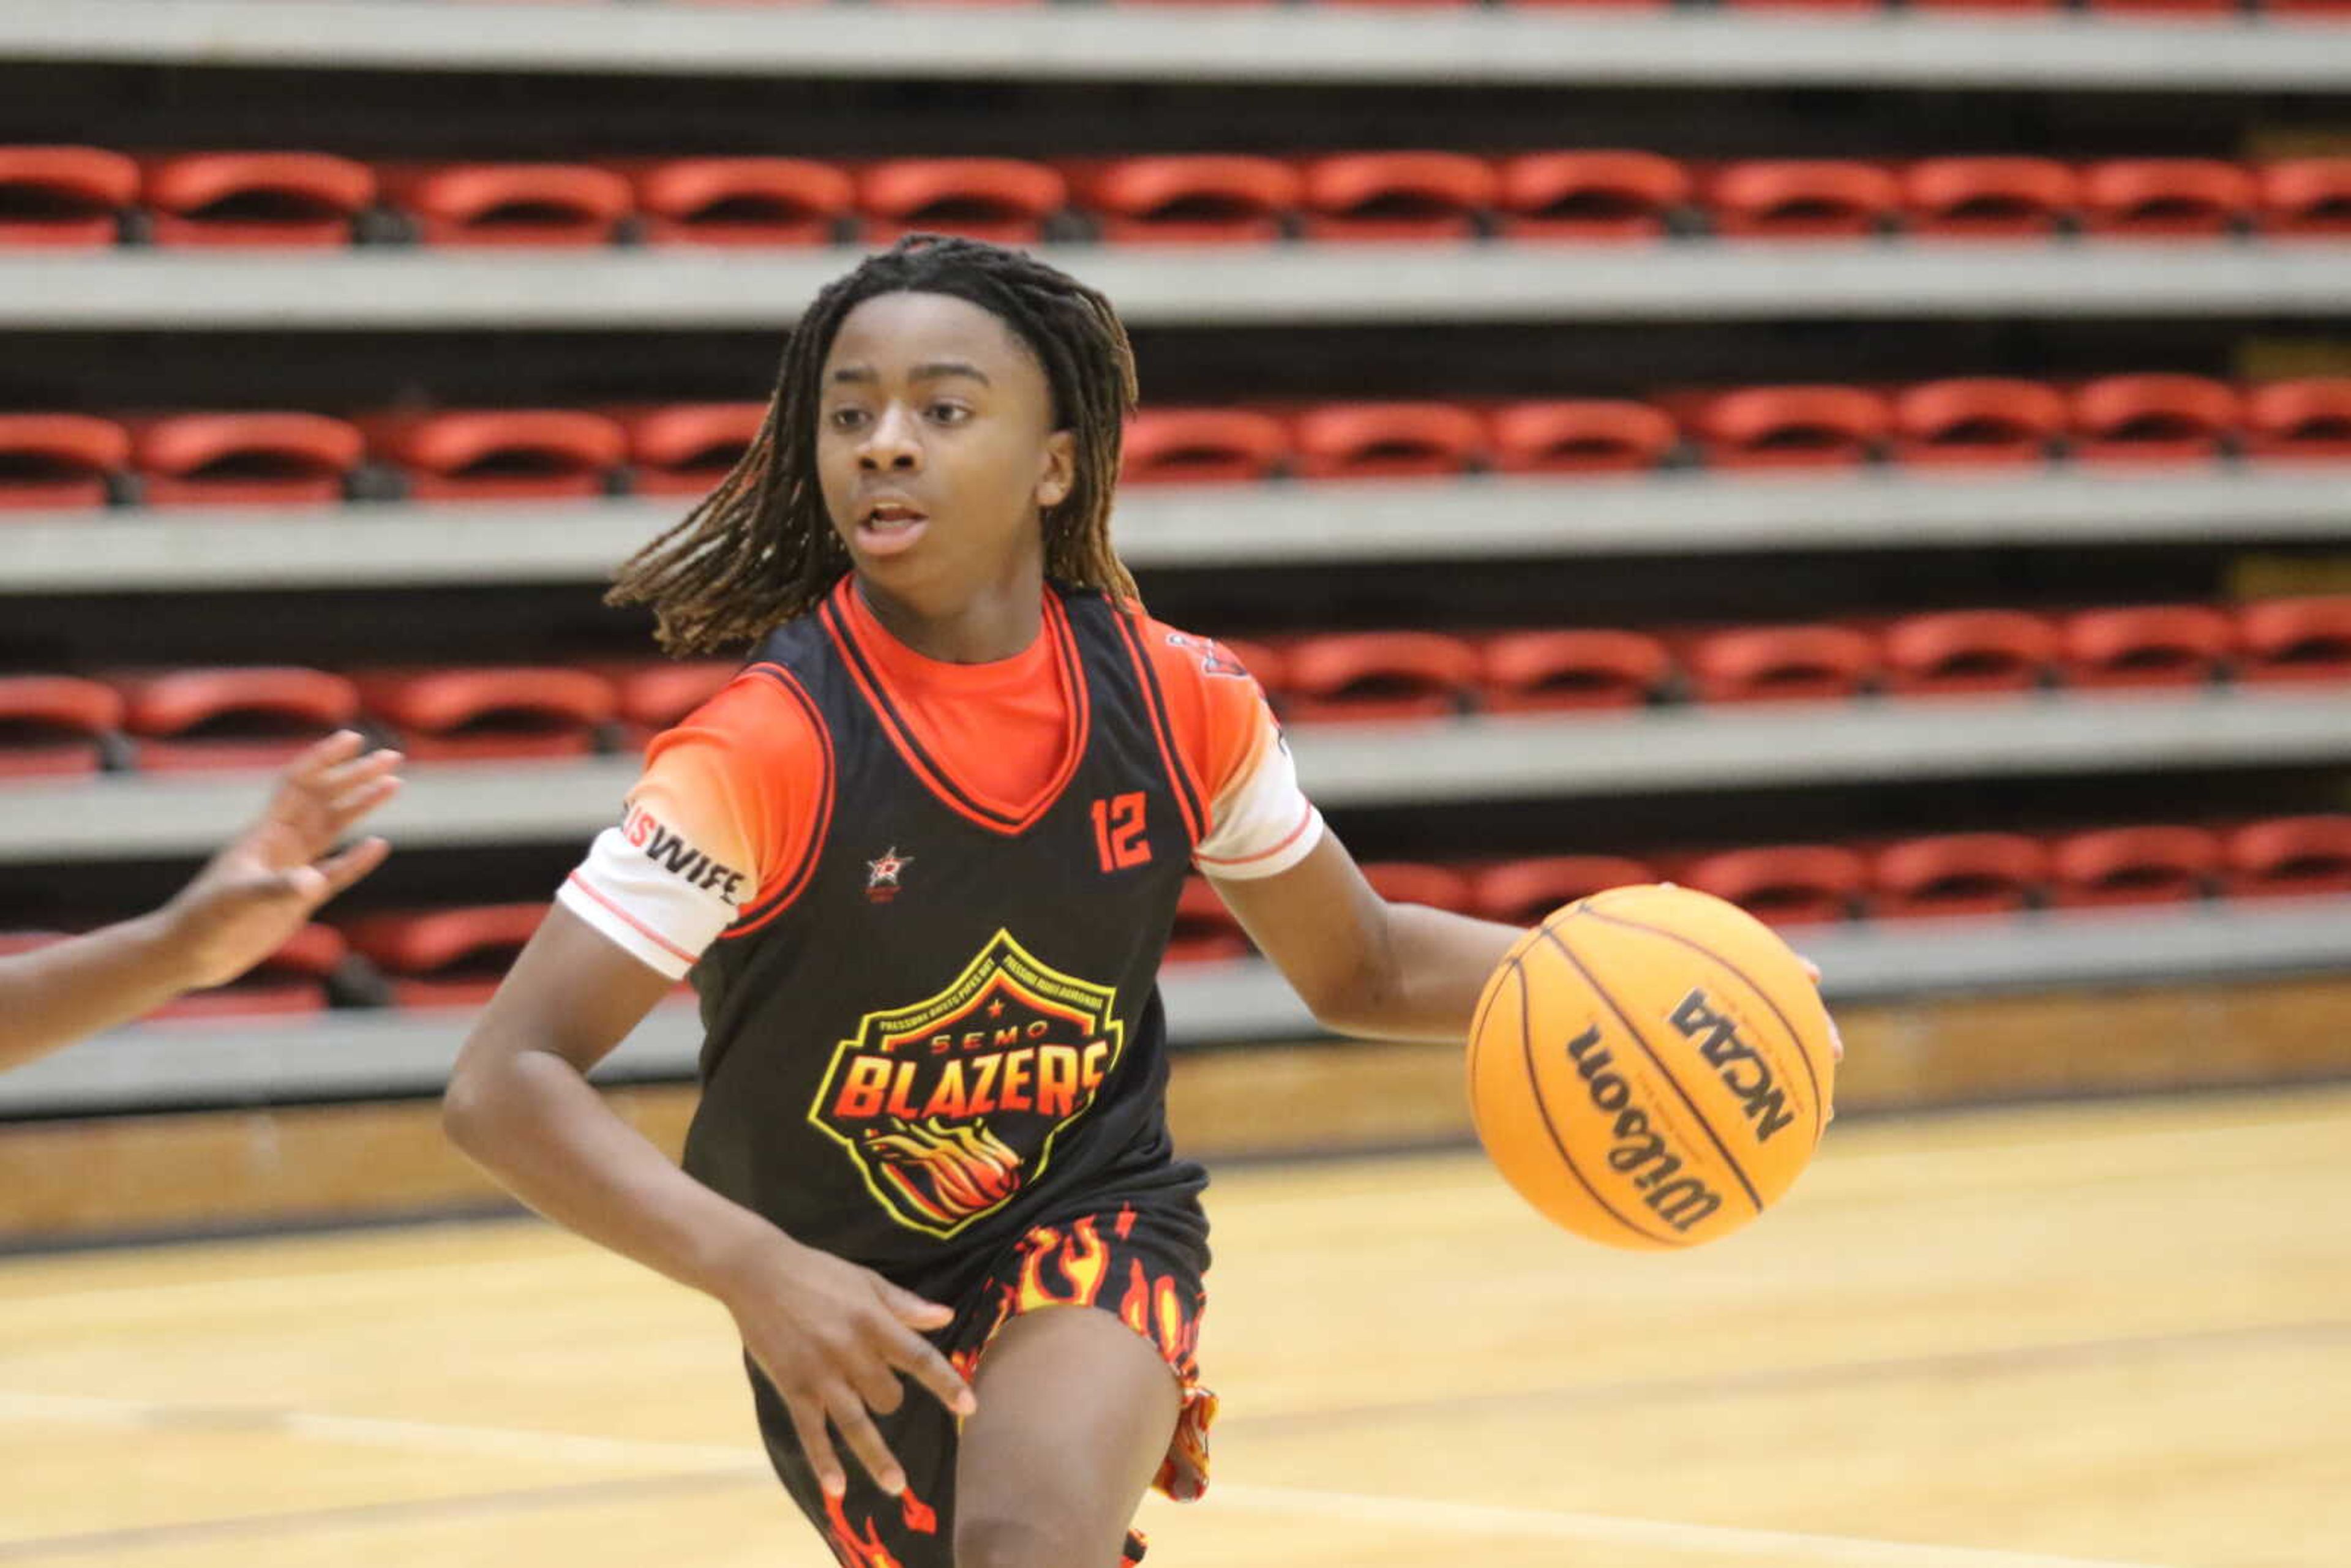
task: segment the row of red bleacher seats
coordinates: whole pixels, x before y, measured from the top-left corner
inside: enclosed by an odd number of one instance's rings
[[[1855,159],[1750,159],[1705,165],[1639,151],[1570,150],[1492,157],[1444,150],[1355,152],[1292,159],[1236,154],[1161,155],[1077,162],[984,158],[893,159],[856,165],[775,157],[680,158],[586,163],[487,162],[378,166],[319,152],[188,152],[146,159],[92,147],[0,146],[0,246],[107,246],[129,237],[160,246],[338,246],[375,240],[443,246],[825,245],[935,229],[1014,245],[1091,235],[1109,243],[1261,244],[1295,236],[1321,242],[1440,241],[1492,234],[1516,240],[1624,241],[1700,230],[1740,237],[1856,237],[1887,231],[1949,238],[2029,238],[2067,232],[2142,238],[2351,235],[2351,157],[2312,157],[2251,164],[2203,158],[2115,159],[2077,164],[2028,156],[1951,156],[1899,162]]]
[[[1886,390],[1852,384],[1779,385],[1626,399],[1327,403],[1299,408],[1165,408],[1138,413],[1126,431],[1123,479],[1132,484],[1433,478],[1484,469],[1541,475],[1635,473],[1684,462],[1721,469],[1848,467],[1879,460],[1922,467],[2026,467],[2063,459],[2097,465],[2210,463],[2224,459],[2351,460],[2351,377],[2303,378],[2237,387],[2208,377],[2161,372],[2105,376],[2066,386],[2015,378],[1957,378]],[[757,402],[622,410],[465,410],[344,420],[310,413],[181,413],[126,421],[77,413],[0,413],[0,510],[94,508],[132,500],[147,505],[322,505],[350,497],[484,501],[578,498],[616,494],[698,496],[716,485],[758,434],[767,410]]]
[[[1855,844],[1791,844],[1653,857],[1566,855],[1458,864],[1374,862],[1364,870],[1383,895],[1523,925],[1601,888],[1666,878],[1722,896],[1780,925],[1866,919],[2012,915],[2035,907],[2072,909],[2351,894],[2351,816],[2311,814],[2223,825],[2141,824],[2042,836],[2003,831],[1949,834]],[[172,1003],[161,1016],[181,1019],[319,1012],[334,996],[409,1008],[480,1005],[545,915],[545,904],[522,903],[391,912],[306,928],[267,964],[239,984]],[[1196,877],[1184,889],[1167,956],[1173,965],[1245,957],[1249,944],[1211,888]],[[0,955],[56,940],[52,933],[0,934]]]
[[[1471,711],[1500,714],[1624,709],[1666,699],[1719,703],[1845,700],[1879,691],[1898,698],[2030,693],[2054,685],[2081,691],[2199,686],[2224,677],[2251,684],[2351,681],[2351,596],[2258,601],[2232,610],[2196,604],[2127,606],[2053,615],[1999,609],[1917,614],[1873,622],[1827,622],[1662,632],[1578,628],[1466,635],[1424,631],[1344,632],[1226,643],[1259,677],[1287,721],[1302,724],[1438,719]],[[684,716],[734,675],[733,663],[704,661],[592,669],[495,666],[340,674],[296,667],[192,669],[99,680],[61,675],[0,675],[0,778],[88,774],[110,767],[153,772],[271,766],[336,727],[369,726],[420,761],[580,757],[631,748]]]

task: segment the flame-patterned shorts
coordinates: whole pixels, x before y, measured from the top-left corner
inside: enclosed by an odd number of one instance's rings
[[[1154,1485],[1176,1501],[1191,1500],[1206,1490],[1208,1465],[1207,1435],[1217,1400],[1197,1379],[1196,1349],[1205,1301],[1206,1249],[1196,1207],[1186,1198],[1182,1214],[1155,1217],[1154,1205],[1126,1206],[1033,1228],[1001,1252],[965,1288],[949,1292],[913,1281],[917,1291],[956,1307],[956,1319],[933,1339],[968,1379],[995,1334],[1016,1315],[1046,1307],[1083,1306],[1111,1312],[1153,1343],[1177,1376],[1183,1395],[1177,1425]],[[840,1451],[850,1482],[845,1499],[826,1498],[801,1450],[780,1400],[763,1375],[752,1367],[750,1376],[765,1448],[785,1488],[848,1568],[953,1568],[953,1492],[960,1422],[935,1399],[911,1385],[897,1412],[874,1416],[875,1425],[909,1477],[906,1492],[895,1500],[879,1490],[844,1447]],[[1123,1563],[1139,1563],[1146,1545],[1140,1532],[1130,1530]]]

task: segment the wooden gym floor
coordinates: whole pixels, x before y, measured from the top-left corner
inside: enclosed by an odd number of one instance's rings
[[[1219,1249],[1204,1361],[1226,1401],[1212,1496],[1196,1507],[1146,1506],[1155,1568],[2053,1568],[2086,1563],[2191,1568],[2340,1568],[2351,1531],[2351,1089],[2313,1090],[1848,1123],[1783,1208],[1747,1234],[1684,1258],[1618,1256],[1548,1231],[1468,1155],[1232,1169],[1210,1194]],[[829,1556],[789,1512],[757,1457],[723,1313],[687,1293],[530,1222],[505,1221],[21,1259],[0,1264],[0,1563],[150,1568],[822,1568]]]

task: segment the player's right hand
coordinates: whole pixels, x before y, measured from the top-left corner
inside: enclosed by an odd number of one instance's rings
[[[872,1421],[872,1413],[893,1413],[904,1396],[900,1375],[914,1378],[958,1416],[972,1414],[977,1401],[964,1379],[920,1332],[942,1329],[953,1319],[950,1309],[914,1295],[872,1271],[828,1253],[779,1239],[725,1296],[747,1351],[779,1395],[805,1455],[828,1496],[840,1497],[846,1490],[846,1473],[831,1439],[836,1430],[882,1490],[895,1496],[904,1490],[907,1478]]]

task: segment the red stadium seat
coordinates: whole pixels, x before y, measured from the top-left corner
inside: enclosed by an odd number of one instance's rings
[[[183,771],[220,768],[266,768],[279,766],[307,746],[359,720],[358,689],[343,676],[296,666],[194,669],[118,677],[114,683],[125,699],[125,727],[137,740],[138,765],[142,771]]]
[[[367,165],[323,152],[195,152],[162,159],[145,168],[144,204],[151,211],[154,244],[172,246],[339,246],[351,243],[359,217],[376,201],[377,177]]]
[[[1518,860],[1493,865],[1476,873],[1472,880],[1471,911],[1484,918],[1509,925],[1531,927],[1560,908],[1607,888],[1655,882],[1657,873],[1645,862],[1627,858],[1604,855],[1562,855]]]
[[[1867,864],[1858,852],[1838,845],[1800,844],[1734,850],[1698,857],[1681,867],[1677,881],[1736,904],[1769,925],[1788,925],[1841,921],[1850,915],[1867,885]]]
[[[2330,459],[2351,458],[2351,377],[2313,377],[2269,382],[2244,389],[2242,406],[2245,451],[2253,457]]]
[[[383,416],[363,422],[375,455],[399,468],[410,496],[420,500],[526,499],[589,497],[604,494],[609,477],[627,458],[627,437],[616,421],[590,413],[566,410],[453,411],[428,414]]]
[[[1203,877],[1187,877],[1181,890],[1163,962],[1175,965],[1227,961],[1245,957],[1251,950],[1249,942],[1218,894]]]
[[[64,676],[0,674],[0,779],[94,773],[103,765],[105,737],[121,728],[124,706],[119,694],[97,682]]]
[[[2049,854],[2040,841],[2023,834],[1988,832],[1914,838],[1887,844],[1876,851],[1871,862],[1872,914],[1895,918],[1998,915],[2024,909],[2050,879]]]
[[[547,904],[527,903],[384,914],[362,918],[346,927],[351,946],[376,964],[389,977],[394,1002],[403,1008],[477,1006],[486,1001],[547,914]]]
[[[2032,157],[1943,157],[1922,160],[1908,166],[1901,174],[1904,227],[1912,234],[1953,238],[2012,238],[2055,235],[2079,206],[2079,182],[2073,169],[2054,160]]]
[[[628,169],[643,236],[648,243],[714,246],[811,246],[830,244],[854,214],[856,183],[845,170],[810,160],[762,157],[701,157],[672,159]]]
[[[137,202],[140,181],[138,165],[130,158],[110,151],[78,146],[0,146],[0,246],[108,247],[117,241],[120,214]]]
[[[1471,409],[1446,402],[1371,402],[1326,404],[1303,411],[1293,422],[1298,469],[1302,477],[1335,479],[1381,479],[1455,475],[1481,463],[1487,455],[1488,437],[1484,422]]]
[[[1498,227],[1502,234],[1515,239],[1616,240],[1647,238],[1664,235],[1671,213],[1691,201],[1692,181],[1683,164],[1651,152],[1603,150],[1528,153],[1502,160],[1498,170]]]
[[[300,413],[180,414],[134,425],[133,463],[141,478],[141,497],[151,505],[214,504],[262,505],[330,503],[340,499],[365,455],[365,440],[354,424],[322,415]]]
[[[2134,237],[2209,237],[2225,235],[2254,204],[2252,176],[2238,165],[2210,159],[2111,160],[2089,164],[2081,172],[2085,226],[2090,233]]]
[[[0,413],[0,516],[11,509],[102,508],[110,500],[110,479],[128,469],[131,443],[126,428],[112,421],[69,413]]]
[[[1985,610],[1922,614],[1900,618],[1886,627],[1881,638],[1887,691],[1905,695],[2024,692],[2035,688],[2057,658],[2058,638],[2055,627],[2043,618],[2019,611]]]
[[[1031,244],[1042,238],[1044,223],[1069,205],[1068,183],[1058,171],[1040,163],[991,158],[934,158],[887,161],[867,167],[859,177],[859,201],[872,238],[888,241],[916,231],[946,233],[1005,245]]]
[[[1729,163],[1708,183],[1708,200],[1715,230],[1721,235],[1746,237],[1848,237],[1874,235],[1897,213],[1902,190],[1892,172],[1876,164],[1848,160],[1761,160]]]
[[[1416,719],[1444,717],[1457,713],[1479,675],[1478,652],[1463,639],[1425,631],[1333,634],[1304,638],[1282,650],[1287,716],[1301,722]]]
[[[1583,474],[1637,472],[1652,469],[1668,458],[1679,437],[1672,417],[1654,406],[1627,400],[1583,399],[1514,402],[1495,409],[1490,421],[1494,466],[1508,473]]]
[[[1551,630],[1508,633],[1487,639],[1481,646],[1480,704],[1490,712],[1519,712],[1630,707],[1643,704],[1671,673],[1672,661],[1664,644],[1656,639],[1629,632],[1605,630]]]
[[[2228,832],[2223,839],[2222,890],[2231,897],[2351,894],[2351,816],[2327,814],[2275,818],[2246,823]]]
[[[1821,624],[1734,629],[1701,636],[1692,646],[1687,661],[1696,696],[1707,702],[1792,701],[1844,698],[1859,695],[1877,666],[1876,648],[1869,636],[1846,627]]]
[[[2339,19],[2351,13],[2351,0],[2262,0],[2261,8],[2264,15],[2276,16],[2297,19],[2309,18],[2323,20]]]
[[[2235,647],[2235,632],[2227,615],[2202,605],[2157,605],[2094,610],[2069,615],[2060,624],[2061,671],[2066,685],[2089,688],[2198,685],[2213,679]]]
[[[387,168],[382,182],[390,197],[415,219],[420,238],[426,244],[473,246],[599,246],[610,243],[632,205],[629,182],[612,170],[585,165],[549,163],[458,163],[434,166]]]
[[[2351,235],[2351,157],[2340,156],[2284,160],[2255,169],[2258,224],[2264,233],[2273,235],[2339,238]]]
[[[2075,390],[2072,399],[2072,455],[2080,462],[2117,464],[2209,462],[2223,455],[2227,442],[2241,422],[2241,408],[2236,392],[2224,383],[2199,376],[2158,373],[2109,376],[2088,382]]]
[[[1725,468],[1841,467],[1865,464],[1890,429],[1891,413],[1886,399],[1856,387],[1838,385],[1798,385],[1748,388],[1711,396],[1700,405],[1696,423],[1708,465]]]
[[[1303,181],[1295,167],[1274,158],[1236,155],[1143,157],[1121,160],[1086,172],[1078,182],[1081,203],[1093,212],[1102,239],[1114,243],[1172,244],[1259,243],[1280,239],[1287,216],[1300,207]]]
[[[1499,182],[1495,168],[1485,161],[1464,153],[1443,152],[1388,152],[1334,155],[1310,160],[1303,167],[1304,232],[1310,238],[1326,241],[1426,241],[1475,236],[1480,215],[1495,206]]]
[[[2271,684],[2351,681],[2351,595],[2265,600],[2243,605],[2237,612],[2237,631],[2241,653],[2236,674],[2241,681]]]
[[[2232,15],[2239,10],[2239,0],[2084,0],[2087,10],[2093,17],[2149,16],[2213,16]]]
[[[633,490],[645,495],[704,495],[722,482],[758,437],[767,417],[768,404],[758,402],[668,405],[628,414],[622,419]]]
[[[2220,870],[2220,846],[2216,834],[2194,826],[2165,825],[2126,827],[2080,832],[2059,837],[2051,843],[2052,902],[2056,907],[2075,908],[2187,902],[2201,896],[2208,881]]]
[[[524,666],[385,671],[360,676],[360,689],[366,710],[397,727],[401,747],[416,761],[584,756],[596,749],[596,727],[613,716],[618,698],[609,680],[581,670]]]
[[[1467,913],[1471,906],[1472,886],[1468,873],[1448,866],[1416,862],[1372,862],[1361,866],[1364,878],[1381,897],[1391,902],[1420,904],[1456,913]]]
[[[183,996],[150,1015],[151,1019],[180,1020],[307,1014],[324,1010],[329,1003],[324,983],[347,958],[350,949],[341,933],[328,925],[314,924],[303,926],[275,953],[239,979],[224,986]]]
[[[1282,421],[1269,413],[1232,409],[1169,408],[1143,411],[1129,422],[1123,439],[1123,481],[1129,484],[1245,483],[1273,477],[1290,453],[1290,436]]]
[[[737,661],[707,659],[628,665],[607,672],[614,685],[618,714],[642,739],[678,724],[726,686],[744,667]]]
[[[2029,466],[2045,463],[2067,427],[2069,408],[2062,393],[2043,383],[2006,378],[1961,378],[1919,383],[1899,392],[1893,399],[1891,455],[1905,465],[1938,467]]]

